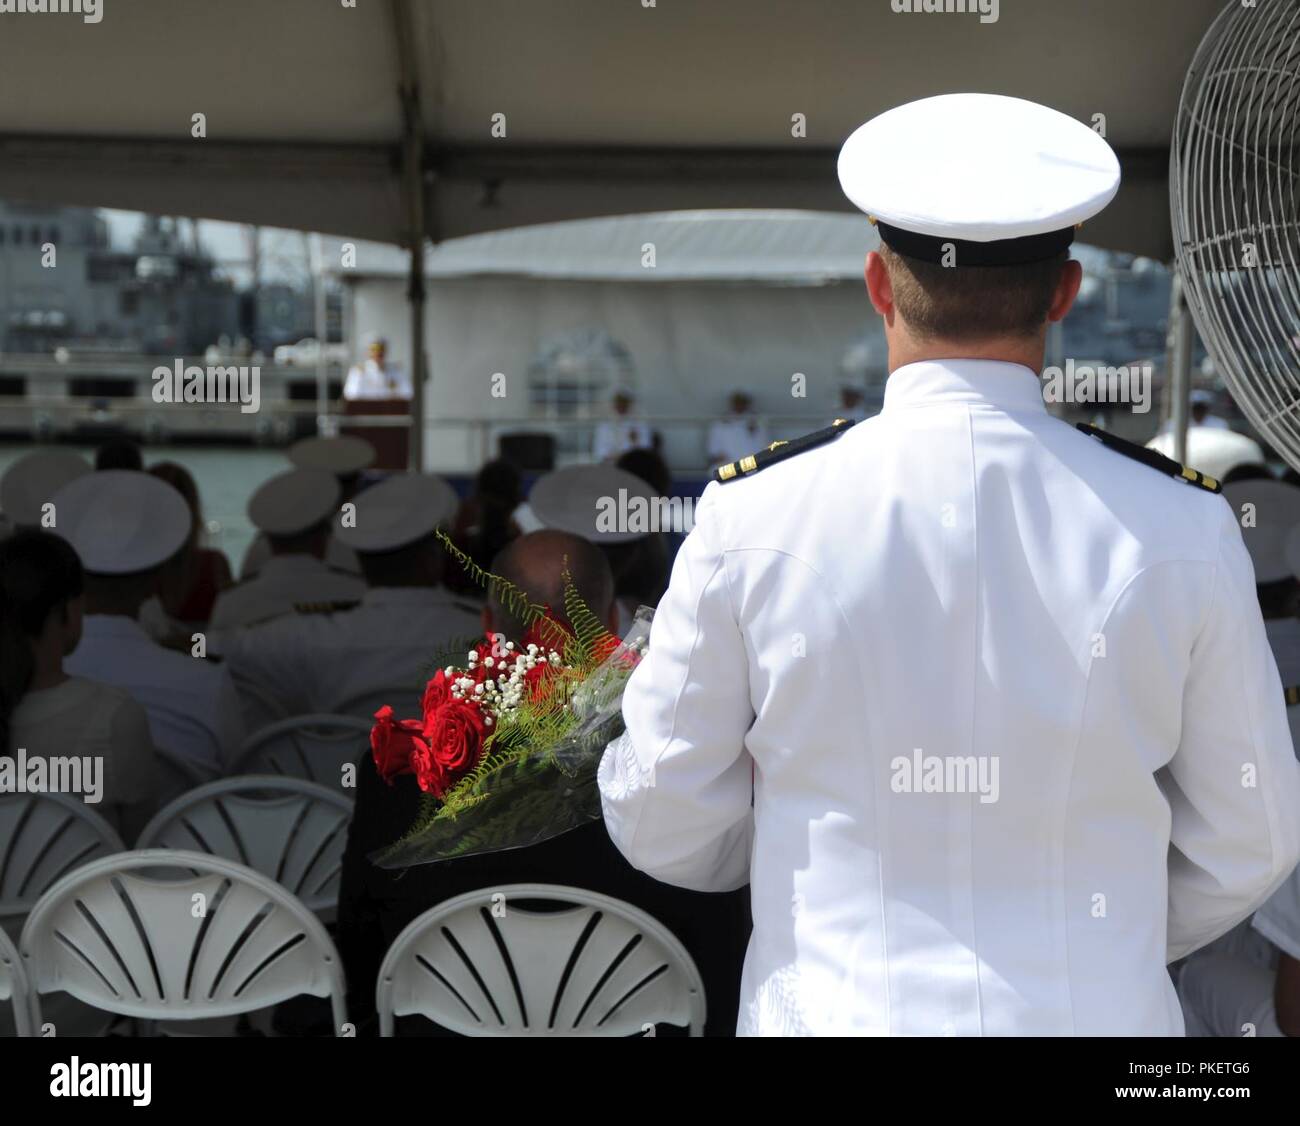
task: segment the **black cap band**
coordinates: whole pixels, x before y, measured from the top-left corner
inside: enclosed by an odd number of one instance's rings
[[[1020,265],[1050,260],[1068,249],[1074,241],[1077,229],[1073,226],[1044,234],[987,242],[979,242],[920,234],[907,231],[877,220],[877,226],[883,241],[896,252],[907,257],[939,265],[948,265],[954,268],[969,267],[990,267]]]

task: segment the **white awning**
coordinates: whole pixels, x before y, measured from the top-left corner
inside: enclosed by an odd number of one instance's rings
[[[931,94],[976,89],[1035,98],[1092,124],[1099,114],[1124,163],[1125,184],[1116,203],[1085,232],[1086,242],[1166,259],[1171,256],[1166,183],[1169,136],[1186,65],[1222,0],[1092,0],[1088,3],[1002,3],[997,23],[982,23],[978,14],[899,14],[882,1],[709,0],[708,5],[597,0],[358,0],[356,7],[316,0],[102,0],[102,21],[90,25],[74,14],[1,14],[0,198],[116,207],[309,229],[406,244],[410,214],[403,206],[402,145],[417,129],[424,142],[425,236],[435,239],[589,216],[710,208],[847,210],[833,171],[838,144],[856,125],[893,104]],[[205,114],[206,138],[191,135],[196,113]],[[419,93],[404,104],[403,83]]]

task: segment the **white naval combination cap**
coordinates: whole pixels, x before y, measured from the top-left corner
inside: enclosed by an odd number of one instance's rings
[[[1266,465],[1264,451],[1252,438],[1228,429],[1195,425],[1188,427],[1186,445],[1186,465],[1208,476],[1221,481],[1234,469],[1244,465]],[[1173,459],[1175,446],[1173,433],[1167,432],[1157,435],[1145,445]]]
[[[338,436],[334,437],[315,437],[303,439],[292,445],[287,452],[288,459],[298,468],[322,470],[341,477],[358,473],[372,465],[376,459],[375,447],[364,439],[354,436]]]
[[[844,194],[876,224],[882,240],[898,253],[920,260],[959,267],[1012,265],[1049,260],[1072,245],[1077,226],[1106,208],[1119,189],[1121,167],[1113,150],[1097,132],[1073,118],[1035,102],[1000,95],[965,93],[930,97],[891,109],[860,126],[843,144],[837,165]],[[948,243],[956,250],[949,260]]]
[[[1223,486],[1223,495],[1233,509],[1242,528],[1242,535],[1253,564],[1257,583],[1268,583],[1294,577],[1294,573],[1288,560],[1287,549],[1290,536],[1300,525],[1300,488],[1282,481],[1260,478],[1233,482]]]
[[[43,505],[53,500],[54,496],[65,484],[93,471],[90,463],[80,455],[67,450],[51,449],[31,452],[18,459],[6,471],[0,481],[0,510],[14,526],[35,526],[41,523]]]
[[[652,503],[658,500],[658,495],[650,485],[634,474],[610,464],[568,466],[545,474],[536,481],[526,501],[540,527],[568,532],[597,544],[623,543],[639,539],[647,534],[644,528],[629,530],[633,522],[619,518],[619,514],[627,512],[629,503],[638,497]]]
[[[107,575],[133,574],[159,566],[179,550],[192,531],[192,515],[187,502],[175,488],[151,474],[129,470],[106,470],[89,473],[65,485],[55,496],[55,531],[75,549],[86,572]]]
[[[451,485],[437,475],[406,473],[392,476],[362,491],[351,501],[356,506],[354,527],[346,520],[335,532],[336,539],[359,553],[380,553],[399,549],[432,534],[436,528],[449,524],[458,508],[458,497]]]
[[[259,530],[273,536],[287,536],[306,531],[325,520],[337,509],[342,491],[337,479],[332,473],[316,469],[294,469],[271,478],[258,488],[248,502],[247,511],[250,520]]]

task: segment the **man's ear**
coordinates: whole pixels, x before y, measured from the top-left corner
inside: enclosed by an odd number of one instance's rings
[[[878,252],[872,251],[867,254],[864,276],[870,300],[876,312],[888,321],[892,321],[894,310],[891,280],[883,258]]]
[[[1079,293],[1083,277],[1083,268],[1079,261],[1072,259],[1065,263],[1048,313],[1048,322],[1053,323],[1061,321],[1069,313]]]
[[[480,618],[481,624],[484,634],[490,635],[496,633],[495,624],[490,606],[485,604],[482,608]]]

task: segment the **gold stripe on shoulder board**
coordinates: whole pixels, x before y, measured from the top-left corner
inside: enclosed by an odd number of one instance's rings
[[[822,430],[790,440],[776,440],[754,454],[749,455],[735,462],[718,467],[714,475],[717,482],[724,483],[750,475],[766,467],[821,445],[833,439],[854,425],[853,421],[845,419],[836,419],[832,425]]]

